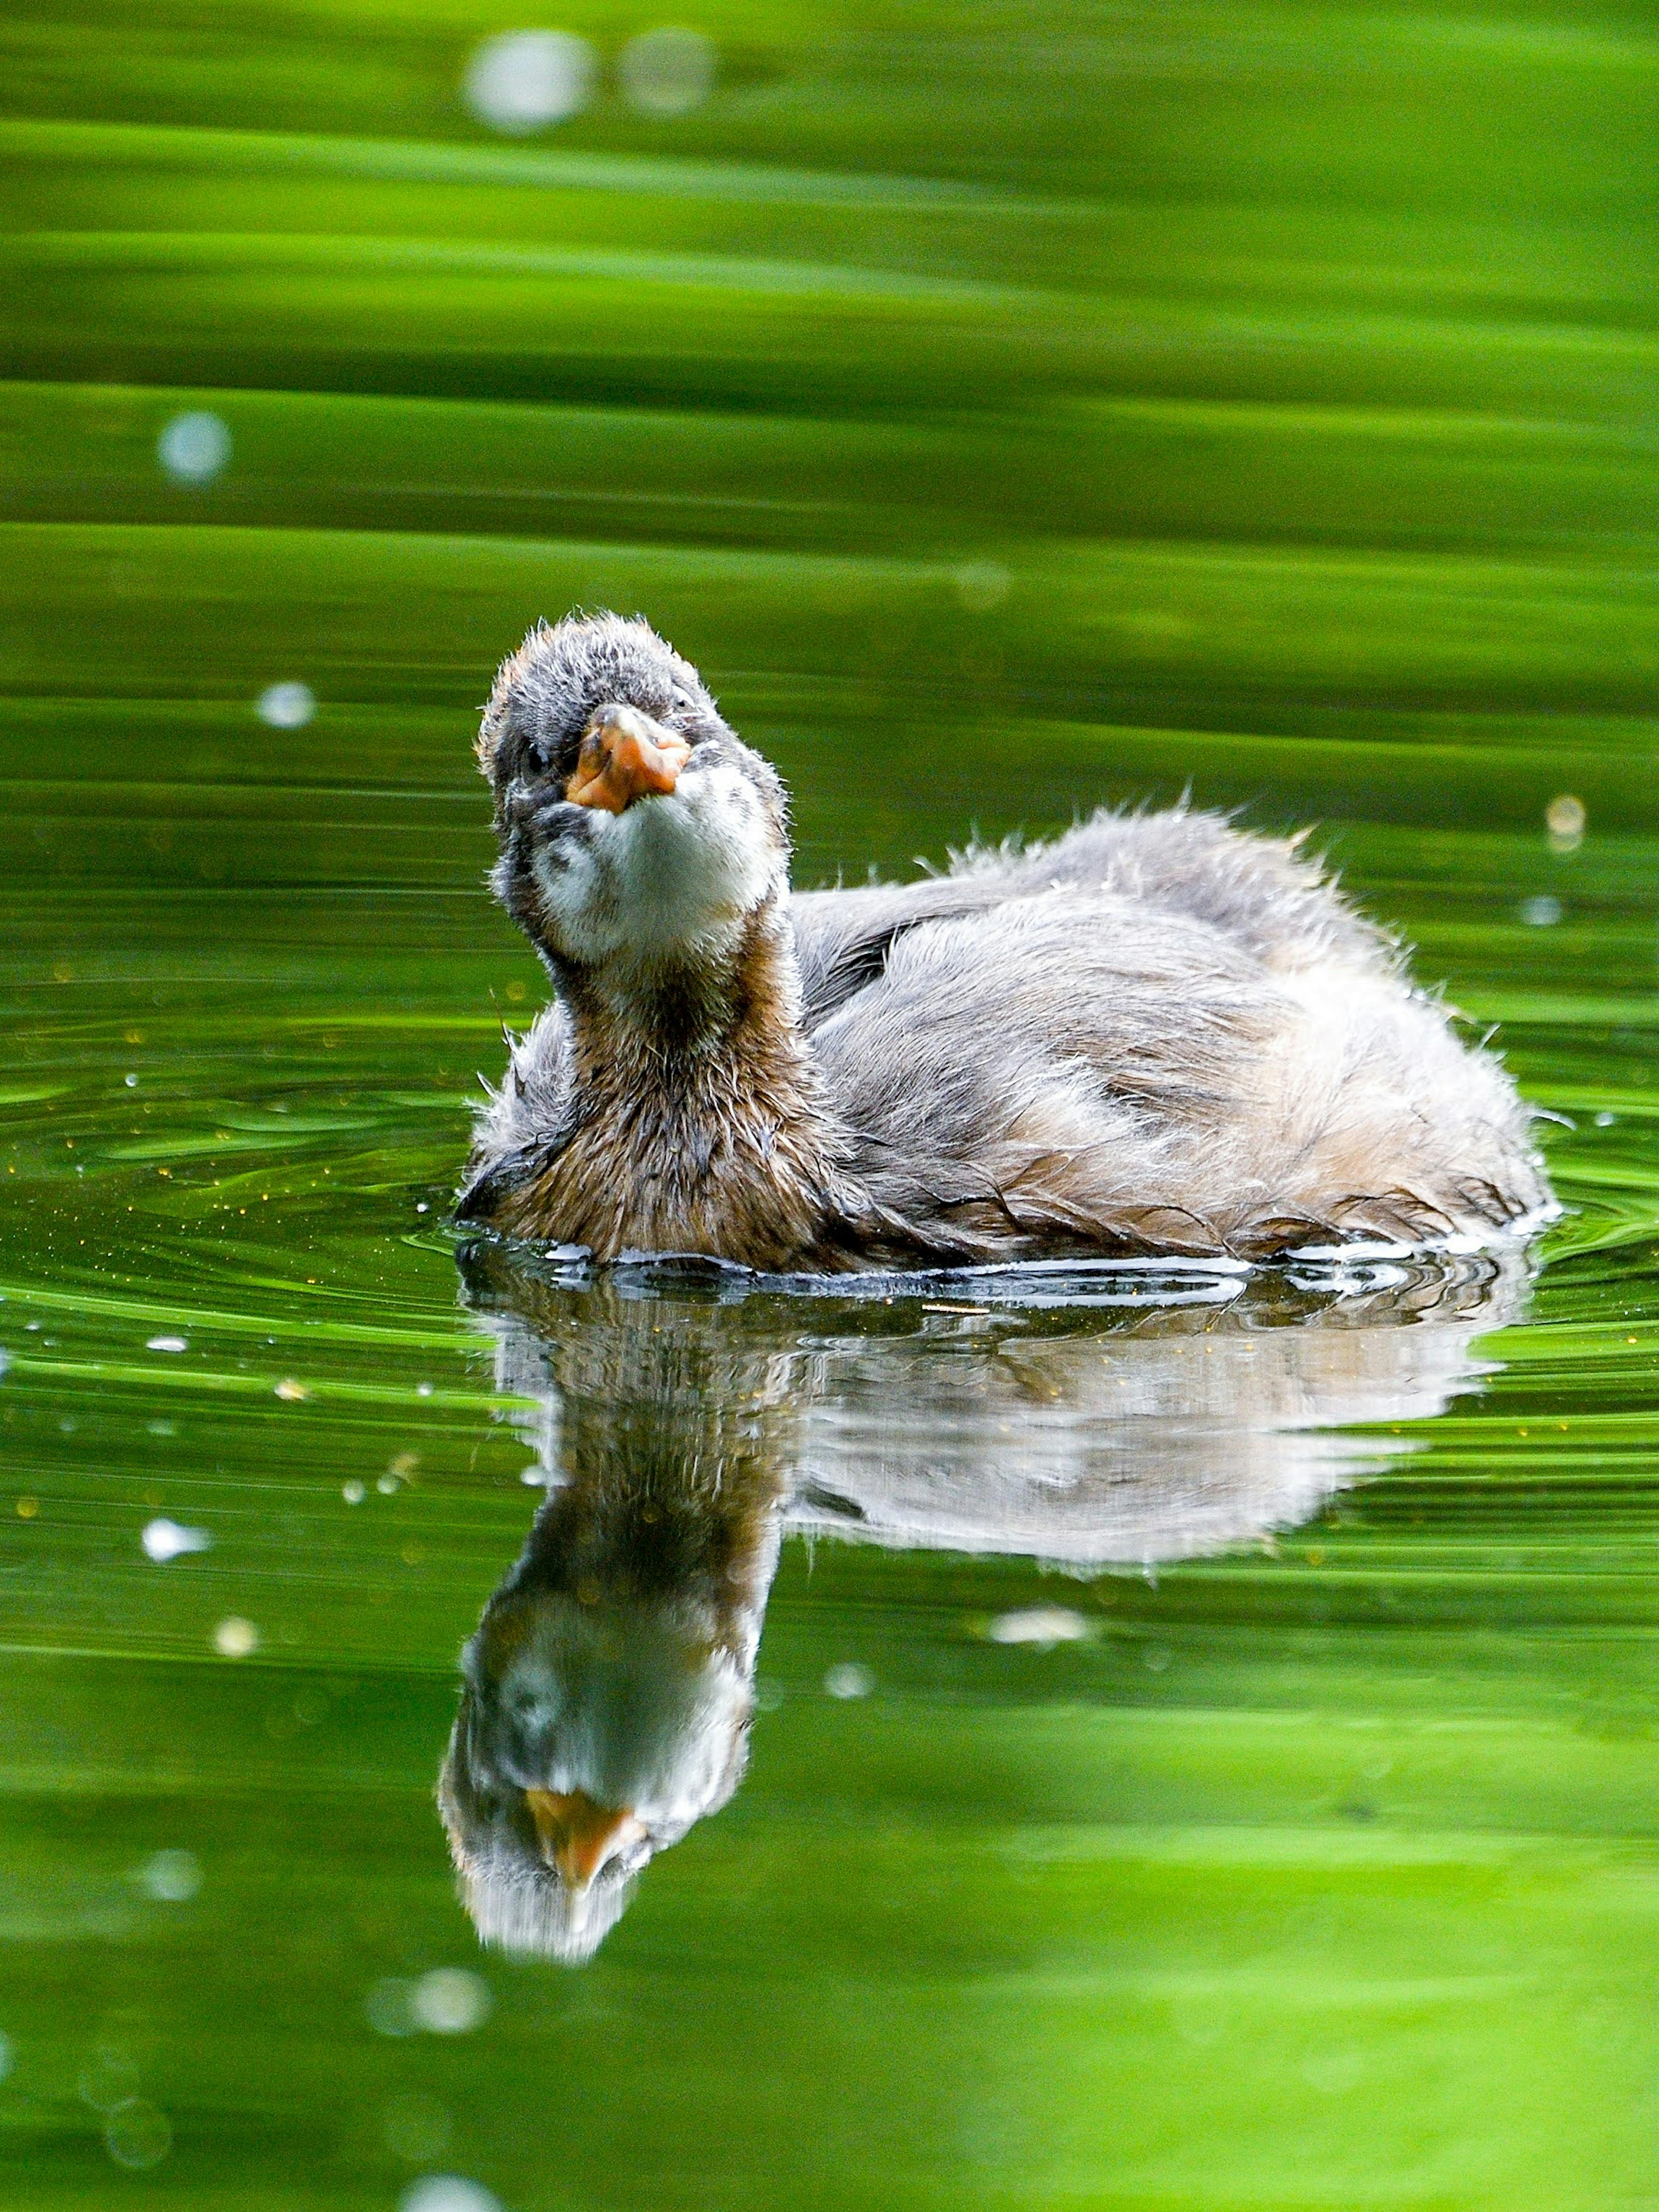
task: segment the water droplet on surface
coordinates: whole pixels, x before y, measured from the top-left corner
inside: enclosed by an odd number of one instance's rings
[[[241,1617],[232,1616],[222,1620],[213,1632],[213,1647],[222,1656],[236,1659],[250,1656],[259,1648],[259,1633],[254,1624]]]
[[[587,41],[570,33],[541,30],[506,33],[484,40],[474,52],[467,69],[464,87],[466,103],[477,119],[504,135],[528,135],[579,112],[590,100],[596,74],[596,57]]]
[[[874,1687],[874,1676],[869,1668],[855,1662],[843,1662],[830,1668],[823,1679],[823,1687],[830,1697],[842,1700],[860,1698],[870,1695]]]
[[[176,415],[168,421],[158,436],[156,449],[158,460],[165,473],[176,483],[194,484],[208,483],[222,473],[231,456],[232,441],[228,428],[221,417],[208,410],[192,410]]]
[[[105,2122],[104,2140],[110,2157],[118,2164],[131,2171],[143,2171],[156,2166],[167,2155],[173,2142],[173,2130],[166,2115],[143,2100],[132,2098],[110,2112]]]
[[[256,701],[256,713],[270,726],[283,729],[296,729],[309,723],[316,712],[316,699],[309,687],[301,681],[282,681],[266,687]]]
[[[182,1353],[189,1349],[188,1340],[182,1336],[164,1334],[154,1336],[146,1340],[146,1348],[153,1351],[169,1353]]]
[[[714,85],[719,58],[714,43],[703,34],[686,28],[665,27],[637,35],[623,49],[618,61],[618,79],[624,99],[636,112],[669,118],[690,112],[707,100]]]
[[[342,1495],[346,1503],[354,1504],[362,1502],[366,1495],[365,1485],[360,1480],[353,1479],[343,1484]]]
[[[153,1519],[143,1528],[140,1540],[144,1552],[152,1561],[164,1563],[189,1553],[203,1552],[211,1547],[213,1539],[207,1531],[179,1524],[164,1516]]]
[[[438,1968],[423,1974],[413,1986],[411,2008],[418,2024],[430,2033],[447,2035],[470,2033],[484,2022],[493,2007],[489,1988],[481,1977],[464,1968]]]
[[[146,1894],[159,1902],[179,1903],[190,1901],[198,1893],[202,1884],[201,1867],[194,1854],[187,1850],[174,1848],[157,1851],[137,1870],[137,1881]]]

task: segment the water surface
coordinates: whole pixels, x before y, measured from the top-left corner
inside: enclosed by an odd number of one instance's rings
[[[703,2208],[1580,2208],[1650,2202],[1656,2136],[1659,1092],[1651,39],[1618,11],[884,10],[714,12],[715,89],[678,117],[629,106],[620,49],[645,23],[569,14],[599,57],[591,105],[538,138],[492,137],[458,91],[485,18],[330,3],[243,21],[36,0],[4,27],[0,320],[0,2165],[17,2203],[367,2212],[447,2174],[518,2212]],[[793,1289],[659,1269],[592,1281],[456,1241],[445,1223],[477,1089],[542,983],[484,892],[488,799],[469,757],[476,705],[525,623],[579,602],[650,612],[792,783],[802,884],[1186,789],[1265,830],[1303,823],[1536,1102],[1565,1216],[1525,1259]],[[661,1850],[584,1925],[508,1913],[481,1948],[436,1803],[467,1643],[483,1624],[474,1781],[520,1756],[526,1650],[611,1769],[661,1799]]]

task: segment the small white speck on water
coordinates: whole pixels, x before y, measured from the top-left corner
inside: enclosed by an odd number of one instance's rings
[[[148,1558],[157,1563],[165,1563],[179,1557],[211,1549],[213,1539],[206,1530],[180,1524],[166,1516],[156,1516],[145,1524],[141,1534],[141,1544]]]
[[[471,2033],[487,2020],[494,2004],[489,1985],[479,1975],[464,1968],[437,1968],[422,1974],[413,1984],[410,1997],[411,2012],[419,2026],[432,2034],[453,2035]]]
[[[1520,919],[1526,926],[1533,927],[1547,927],[1554,926],[1561,921],[1564,912],[1562,902],[1553,895],[1545,894],[1528,897],[1522,902],[1518,909]]]
[[[343,1485],[342,1492],[343,1498],[348,1504],[356,1504],[362,1502],[366,1495],[366,1486],[361,1480],[353,1479],[348,1480]]]
[[[202,1887],[202,1870],[198,1858],[188,1849],[171,1848],[157,1851],[137,1869],[135,1880],[146,1895],[159,1902],[179,1903],[191,1901]]]
[[[208,410],[191,410],[171,416],[157,437],[157,459],[164,472],[175,483],[199,485],[210,483],[221,474],[231,458],[232,441],[229,428],[221,417]]]
[[[1071,1608],[1043,1607],[1007,1612],[994,1617],[985,1632],[990,1641],[1006,1644],[1024,1644],[1046,1650],[1062,1643],[1085,1639],[1095,1632],[1087,1618]]]
[[[573,33],[546,29],[507,33],[483,40],[473,52],[465,76],[464,96],[471,112],[489,128],[507,136],[528,136],[578,112],[589,103],[597,75],[597,57],[586,40]]]
[[[230,1616],[220,1621],[214,1631],[212,1641],[215,1649],[221,1656],[229,1658],[241,1658],[250,1656],[258,1650],[260,1639],[258,1628],[252,1621],[239,1616]]]
[[[256,713],[269,726],[286,730],[300,728],[311,722],[316,710],[316,698],[309,687],[300,681],[276,682],[262,691],[256,702]]]
[[[499,2200],[488,2190],[471,2179],[451,2174],[425,2175],[410,2185],[399,2199],[398,2212],[501,2212]]]
[[[1557,852],[1571,852],[1582,843],[1587,826],[1587,810],[1582,799],[1571,793],[1562,793],[1551,799],[1545,810],[1545,822],[1550,846]]]
[[[875,1687],[875,1677],[868,1668],[857,1662],[842,1662],[830,1668],[823,1679],[823,1686],[828,1696],[841,1700],[858,1699],[869,1696]]]
[[[183,1353],[189,1349],[188,1340],[181,1335],[162,1334],[155,1335],[146,1340],[146,1348],[152,1351],[167,1353]]]

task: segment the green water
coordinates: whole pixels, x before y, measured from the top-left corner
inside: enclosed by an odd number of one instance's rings
[[[1647,12],[1540,0],[1454,7],[709,4],[714,89],[682,116],[639,112],[617,93],[617,55],[656,20],[579,0],[558,18],[599,57],[592,104],[539,136],[493,135],[458,97],[480,9],[18,0],[0,40],[0,2200],[21,2206],[391,2209],[422,2177],[460,2176],[512,2212],[872,2207],[1145,2212],[1595,2208],[1659,2203],[1659,806],[1656,40]],[[1357,896],[1401,929],[1538,1102],[1565,1215],[1526,1271],[1413,1268],[793,1297],[702,1281],[513,1279],[445,1228],[477,1079],[537,1000],[539,971],[483,895],[488,807],[468,747],[495,663],[531,619],[579,602],[648,611],[792,782],[802,883],[1186,787],[1262,828],[1312,821]],[[765,1606],[750,1767],[732,1800],[659,1857],[587,1965],[482,1951],[458,1899],[433,1791],[456,1708],[456,1654],[527,1540],[544,1474],[577,1435],[670,1468],[716,1441],[784,1534]],[[210,426],[191,473],[157,458],[170,422]],[[274,684],[308,686],[311,719],[261,720]],[[1582,837],[1546,832],[1564,794],[1585,810]],[[158,1522],[209,1547],[152,1559]]]

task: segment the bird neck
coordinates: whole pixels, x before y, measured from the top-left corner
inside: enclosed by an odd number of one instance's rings
[[[705,1253],[778,1267],[805,1262],[818,1242],[831,1205],[843,1147],[824,1101],[819,1073],[801,1027],[801,983],[785,897],[775,894],[739,924],[727,945],[646,967],[587,971],[560,980],[570,1020],[575,1134],[556,1165],[566,1199],[557,1215],[576,1224],[571,1237],[606,1259],[629,1249]]]

